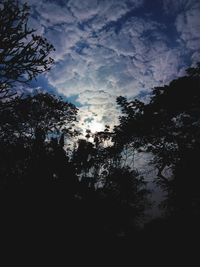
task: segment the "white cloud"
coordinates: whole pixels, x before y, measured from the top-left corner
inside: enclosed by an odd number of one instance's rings
[[[177,1],[171,0],[163,0],[163,5],[165,12],[169,14],[172,13],[172,14],[177,13],[183,12],[189,10],[189,9],[197,7],[199,5],[199,1],[197,0],[175,0]]]
[[[163,0],[163,4],[165,12],[174,16],[175,22],[175,26],[179,34],[178,38],[180,43],[181,44],[185,45],[188,50],[188,51],[192,53],[191,59],[192,59],[196,58],[196,60],[200,60],[199,56],[197,59],[197,51],[200,51],[200,2],[197,0],[179,0],[175,1],[171,0]]]
[[[87,21],[92,29],[97,30],[98,28],[98,30],[102,28],[108,23],[116,21],[124,15],[131,10],[136,8],[142,5],[143,1],[144,0],[130,0],[132,1],[124,0],[125,1],[117,0],[103,0],[99,1],[95,0],[89,0],[85,1],[77,0],[71,0],[67,3],[69,7],[76,19],[80,21],[80,22]]]
[[[112,124],[117,122],[118,111],[116,110],[115,99],[119,94],[131,98],[138,95],[143,90],[148,90],[155,86],[167,83],[181,73],[184,67],[184,54],[192,60],[197,60],[199,56],[200,9],[196,0],[179,0],[175,1],[169,0],[163,1],[165,16],[173,16],[177,32],[177,36],[172,36],[168,33],[175,30],[161,22],[155,21],[147,14],[138,17],[136,12],[129,16],[130,11],[133,11],[142,6],[143,0],[92,0],[48,1],[43,1],[29,0],[34,12],[31,21],[32,25],[54,44],[56,51],[53,56],[56,61],[55,65],[47,76],[50,84],[56,87],[59,92],[67,96],[79,95],[78,100],[82,106],[80,110],[80,123],[84,122],[86,118],[94,117],[97,122]]]
[[[200,7],[199,5],[199,9],[191,9],[186,11],[186,12],[179,14],[176,20],[176,24],[177,30],[180,34],[180,38],[185,42],[187,47],[192,50],[196,50],[200,49]]]
[[[102,90],[98,92],[96,91],[86,90],[86,91],[80,94],[78,100],[81,103],[85,105],[79,109],[79,125],[84,129],[90,128],[90,123],[87,123],[93,121],[97,124],[102,125],[102,128],[104,128],[103,124],[104,125],[108,125],[112,127],[118,123],[119,110],[116,110],[115,101],[115,95],[111,95],[106,92]]]

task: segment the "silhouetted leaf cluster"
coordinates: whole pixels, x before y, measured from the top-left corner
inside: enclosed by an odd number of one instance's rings
[[[53,46],[43,37],[34,34],[35,30],[29,28],[27,24],[29,15],[29,8],[26,3],[21,5],[18,1],[7,0],[2,2],[0,8],[0,99],[4,99],[4,100],[13,95],[11,88],[17,82],[26,83],[34,78],[39,74],[49,70],[54,60],[49,56],[50,52],[54,50]]]

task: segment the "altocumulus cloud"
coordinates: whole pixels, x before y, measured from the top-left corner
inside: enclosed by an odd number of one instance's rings
[[[148,0],[94,0],[44,1],[28,0],[32,8],[31,25],[52,42],[56,49],[54,56],[56,64],[47,76],[48,82],[56,88],[58,92],[68,96],[77,96],[77,100],[80,104],[80,123],[94,119],[100,123],[112,125],[117,122],[118,113],[115,103],[116,96],[122,95],[132,98],[143,92],[148,92],[152,87],[167,83],[172,79],[183,74],[183,70],[193,64],[200,59],[200,4],[198,0],[155,0],[151,7]]]

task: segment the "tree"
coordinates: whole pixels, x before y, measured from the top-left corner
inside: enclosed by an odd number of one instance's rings
[[[35,30],[28,27],[29,8],[26,3],[21,5],[18,1],[6,0],[0,2],[0,100],[6,100],[13,96],[14,92],[11,90],[16,82],[21,83],[26,83],[36,77],[37,75],[49,70],[54,60],[49,56],[50,52],[54,49],[52,45],[48,43],[46,39],[40,36],[34,34]]]
[[[74,153],[72,162],[74,163],[80,181],[78,195],[86,205],[85,209],[91,208],[96,221],[96,227],[98,227],[98,231],[101,231],[110,236],[117,236],[118,234],[122,234],[126,236],[132,231],[136,229],[138,221],[143,217],[145,208],[149,203],[147,199],[148,192],[146,189],[146,184],[142,176],[134,169],[127,166],[125,161],[121,154],[121,150],[116,147],[114,143],[110,142],[113,135],[113,133],[109,131],[109,127],[106,127],[104,131],[95,133],[93,136],[93,143],[87,140],[81,139],[78,142],[78,146]],[[88,210],[88,222],[92,218],[90,214],[92,212]]]
[[[157,182],[162,185],[169,195],[168,202],[170,209],[177,213],[177,210],[191,211],[200,204],[199,201],[200,194],[197,186],[198,182],[200,146],[200,141],[199,137],[200,129],[200,109],[199,105],[200,99],[200,86],[199,63],[197,68],[191,68],[187,71],[188,75],[175,80],[166,86],[154,88],[150,102],[146,104],[136,100],[130,102],[123,98],[118,98],[118,102],[122,108],[124,114],[120,119],[120,125],[115,128],[115,138],[124,144],[129,143],[133,143],[134,148],[141,148],[147,152],[151,152],[155,155],[154,163],[158,170]],[[171,168],[173,176],[167,178],[163,172],[167,166]]]
[[[63,149],[64,145],[64,136],[69,138],[77,133],[73,131],[74,122],[76,121],[77,108],[73,104],[65,102],[60,98],[46,93],[42,93],[31,96],[31,95],[24,98],[20,97],[15,98],[12,104],[12,107],[7,108],[0,113],[0,116],[2,124],[0,130],[0,150],[1,164],[0,168],[1,176],[5,181],[6,184],[9,179],[15,183],[23,183],[25,178],[29,179],[31,175],[37,171],[37,176],[35,173],[35,177],[42,177],[41,182],[44,177],[49,177],[46,179],[51,179],[54,174],[61,172],[62,164],[63,162],[63,167],[67,161],[66,154]],[[61,174],[56,176],[61,177]]]
[[[76,122],[77,108],[73,104],[63,101],[62,98],[51,95],[47,93],[38,93],[40,94],[30,95],[24,98],[17,97],[10,113],[5,111],[5,120],[8,118],[9,124],[14,131],[18,131],[21,136],[25,136],[35,138],[38,130],[43,131],[46,138],[50,135],[56,136],[56,134],[60,135],[61,131],[68,135],[73,135],[73,128],[75,120]]]
[[[127,166],[125,167],[112,167],[107,176],[104,178],[106,182],[103,187],[102,190],[105,195],[105,200],[106,205],[105,209],[107,212],[108,223],[109,231],[118,234],[122,231],[125,236],[127,236],[138,226],[138,222],[143,219],[145,209],[146,209],[148,204],[150,204],[147,197],[148,197],[149,192],[146,188],[146,183],[144,179],[136,170]]]

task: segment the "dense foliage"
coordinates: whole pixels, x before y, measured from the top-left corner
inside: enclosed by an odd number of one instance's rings
[[[158,176],[157,180],[169,194],[168,201],[168,205],[169,211],[177,213],[178,211],[184,214],[187,212],[194,213],[199,213],[200,196],[198,188],[198,173],[200,146],[200,141],[199,137],[200,129],[200,75],[199,65],[195,68],[191,68],[187,70],[187,76],[179,78],[173,81],[167,86],[154,88],[150,102],[145,104],[137,100],[129,101],[122,97],[117,98],[118,103],[122,108],[123,115],[120,119],[120,125],[115,128],[116,138],[117,142],[123,142],[123,144],[132,144],[137,149],[142,147],[147,152],[152,152],[155,156],[154,163],[158,170]],[[171,168],[173,174],[169,177],[164,176],[164,171],[167,166]],[[122,134],[125,138],[121,139]]]
[[[153,180],[168,194],[163,207],[166,215],[165,219],[148,224],[144,231],[148,234],[152,231],[159,235],[161,228],[163,233],[170,229],[173,234],[176,219],[184,227],[188,221],[198,224],[200,215],[200,191],[198,186],[200,158],[200,64],[187,70],[187,75],[172,81],[169,85],[154,88],[149,103],[145,103],[137,99],[130,101],[121,96],[117,98],[117,104],[121,107],[122,115],[119,119],[120,123],[111,131],[107,125],[104,131],[93,134],[88,130],[85,138],[79,138],[76,129],[77,114],[78,110],[74,105],[48,93],[35,93],[25,96],[15,94],[20,83],[26,84],[39,74],[49,70],[53,60],[48,56],[54,47],[42,37],[34,35],[34,30],[28,28],[27,24],[29,8],[26,4],[21,5],[16,1],[0,1],[0,179],[1,207],[4,212],[5,225],[12,220],[16,213],[21,219],[17,229],[23,230],[25,218],[30,217],[29,225],[33,225],[38,232],[43,222],[47,236],[49,232],[75,238],[82,238],[129,237],[137,238],[137,230],[145,216],[146,209],[150,206],[147,182],[135,165],[135,154],[140,152],[153,154],[153,165],[157,171]],[[171,174],[165,175],[166,168],[171,169]],[[40,220],[39,227],[35,221]]]

